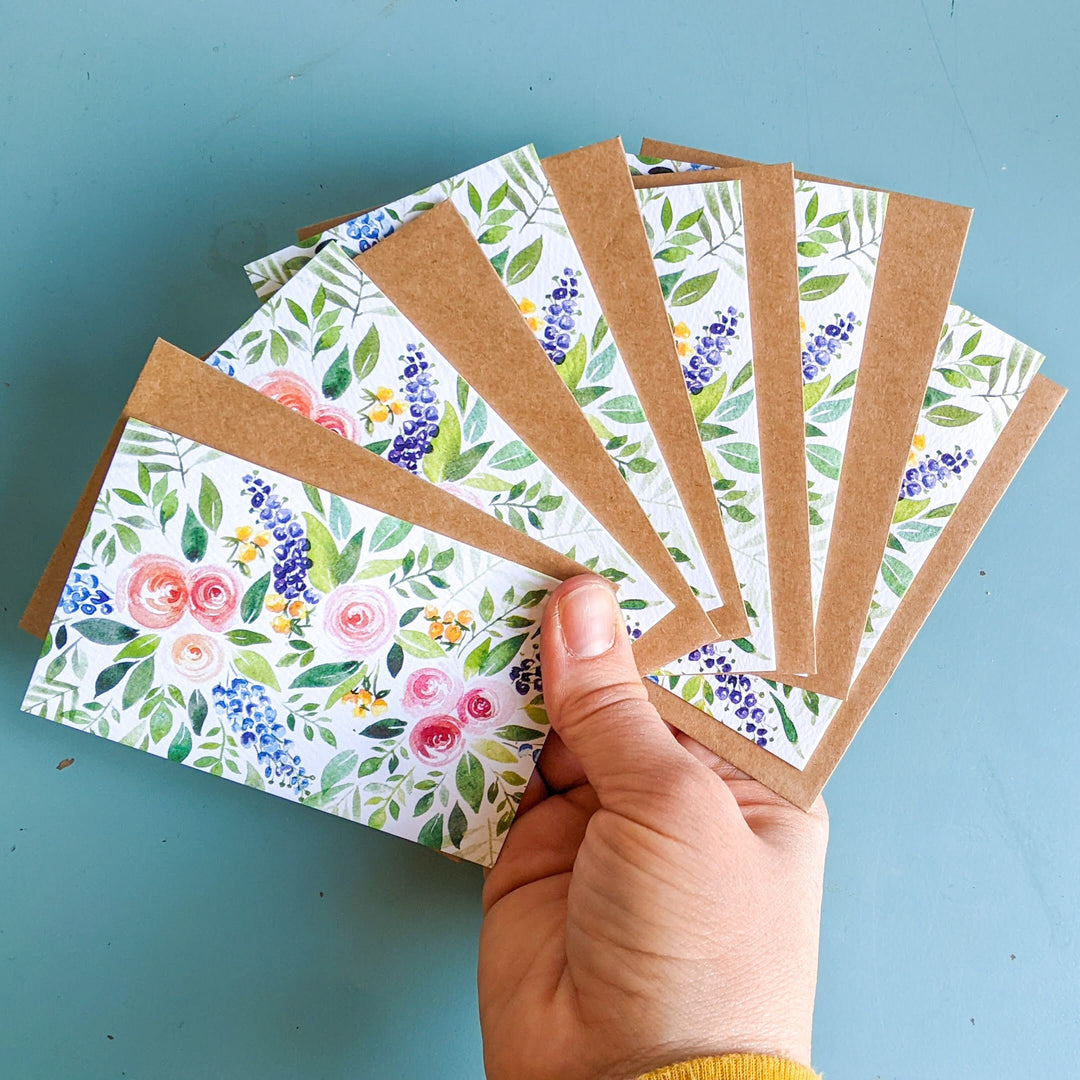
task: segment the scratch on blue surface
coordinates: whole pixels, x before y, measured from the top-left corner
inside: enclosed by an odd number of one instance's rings
[[[954,81],[945,62],[940,46],[929,17],[924,0],[920,0],[920,4],[937,58],[941,67],[965,129],[970,139],[982,172],[985,178],[989,180],[989,175],[976,138],[961,101]]]

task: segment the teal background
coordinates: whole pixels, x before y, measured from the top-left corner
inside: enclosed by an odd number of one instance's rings
[[[5,239],[0,268],[0,476],[5,564],[0,605],[0,1072],[12,1078],[478,1077],[482,1072],[473,980],[481,873],[393,840],[19,713],[37,645],[15,623],[156,334],[198,353],[218,345],[255,307],[241,264],[291,240],[295,226],[401,195],[532,139],[544,155],[620,133],[632,148],[645,133],[977,207],[956,298],[1051,356],[1045,373],[1072,383],[1076,303],[1079,18],[1075,4],[994,0],[797,3],[494,2],[430,0],[304,4],[57,2],[0,2],[0,183]],[[1076,412],[1068,401],[953,582],[828,789],[833,825],[824,917],[815,1061],[832,1080],[1070,1074],[1078,1062],[1076,669],[1078,646]]]

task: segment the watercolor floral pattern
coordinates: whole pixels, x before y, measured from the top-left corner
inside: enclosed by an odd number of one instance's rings
[[[856,676],[865,664],[982,464],[1043,361],[1044,356],[956,305],[950,305],[942,330],[935,366],[924,400],[907,467],[900,482],[893,522],[857,660]],[[723,646],[707,646],[699,650],[705,667],[716,673],[690,677],[660,676],[655,680],[722,722],[732,726],[796,767],[803,768],[843,702],[754,677],[733,684]],[[747,708],[747,696],[755,696],[755,706]]]
[[[23,703],[24,710],[486,865],[493,864],[547,732],[536,659],[539,617],[552,581],[541,574],[147,425],[130,420],[110,467]]]
[[[329,241],[336,241],[349,257],[359,253],[438,202],[450,199],[463,215],[518,307],[634,494],[646,510],[688,583],[709,608],[721,605],[717,590],[643,410],[631,377],[613,339],[535,150],[529,145],[413,195],[364,214],[300,243],[249,265],[246,270],[260,298],[272,295]]]
[[[637,194],[690,399],[752,631],[750,638],[735,643],[730,662],[736,670],[767,670],[773,666],[773,635],[765,506],[760,464],[760,446],[739,182],[731,181],[639,190]],[[688,658],[672,665],[671,671],[698,671],[698,664]]]
[[[280,402],[422,478],[440,486],[522,532],[528,533],[621,585],[623,608],[632,624],[647,630],[672,607],[669,601],[603,527],[441,355],[418,338],[415,330],[333,241],[304,266],[210,357],[208,362]]]

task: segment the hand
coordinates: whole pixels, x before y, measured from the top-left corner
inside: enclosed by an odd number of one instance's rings
[[[569,580],[553,591],[540,634],[545,698],[553,730],[485,890],[477,982],[488,1080],[622,1080],[677,1061],[734,1052],[770,1053],[809,1065],[827,818],[823,801],[805,814],[680,733],[674,735],[646,698],[612,590],[592,576]]]

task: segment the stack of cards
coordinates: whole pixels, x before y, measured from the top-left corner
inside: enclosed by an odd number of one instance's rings
[[[665,719],[805,809],[813,801],[1065,392],[1038,374],[1043,356],[950,300],[971,213],[967,209],[650,140],[633,156],[615,139],[541,161],[528,146],[393,203],[299,231],[298,243],[246,267],[261,306],[204,361],[158,341],[22,622],[45,641],[23,709],[488,866],[495,861],[548,732],[538,654],[539,618],[556,581],[590,569],[617,584],[628,631],[653,701]]]

